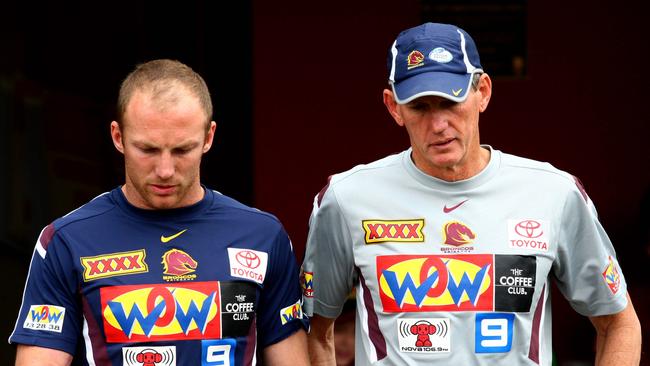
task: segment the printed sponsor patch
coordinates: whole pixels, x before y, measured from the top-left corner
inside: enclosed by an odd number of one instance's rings
[[[201,347],[202,351],[201,362],[201,366],[226,366],[235,365],[235,357],[236,345],[237,343],[235,339],[225,338],[223,339],[205,340],[201,341]]]
[[[231,276],[251,280],[258,283],[263,283],[266,273],[268,261],[268,254],[265,252],[247,249],[233,248],[228,248],[229,262],[231,269]]]
[[[400,319],[398,325],[398,334],[400,351],[404,352],[421,353],[449,353],[451,350],[450,343],[450,320],[446,318],[428,318],[420,319],[417,318],[413,319]]]
[[[502,255],[495,255],[495,311],[522,312],[529,312],[535,288],[536,276],[536,256]]]
[[[508,237],[509,247],[522,250],[548,251],[550,230],[550,225],[547,220],[535,219],[509,219],[507,224],[508,226]]]
[[[219,282],[192,282],[194,283],[150,284],[106,287],[100,288],[101,308],[106,339],[108,343],[149,342],[168,340],[181,340],[215,338],[221,338],[220,305]]]
[[[603,277],[612,294],[616,294],[619,290],[620,286],[620,276],[618,268],[612,256],[609,256],[607,265],[605,269],[602,274]]]
[[[80,257],[81,265],[84,267],[83,278],[85,282],[108,277],[148,272],[147,264],[144,261],[146,254],[144,249],[134,251],[113,253],[87,257]]]
[[[170,249],[163,254],[161,264],[163,264],[163,280],[170,282],[175,281],[188,281],[196,279],[197,275],[192,273],[198,268],[198,262],[191,257],[188,253],[178,249]]]
[[[123,361],[123,366],[176,366],[176,346],[149,346],[147,347],[122,347]]]
[[[280,310],[280,316],[282,324],[283,325],[293,320],[299,319],[303,319],[302,305],[299,299],[297,302],[291,305]]]
[[[63,307],[51,305],[31,305],[23,324],[23,328],[30,329],[61,333],[63,327],[65,315],[65,308]]]
[[[310,272],[302,271],[301,276],[301,284],[303,291],[303,295],[307,298],[312,298],[314,294],[313,289],[313,272]]]
[[[428,56],[430,60],[441,63],[447,63],[453,60],[453,55],[449,51],[442,47],[436,47],[430,52]]]
[[[255,318],[256,290],[256,285],[250,282],[240,281],[242,282],[220,282],[221,298],[222,337],[236,337],[248,335],[251,327],[254,323]]]
[[[365,244],[373,244],[387,242],[403,242],[407,243],[424,242],[424,236],[422,232],[424,225],[424,219],[408,219],[404,220],[362,220],[362,226],[365,232]]]
[[[447,254],[465,253],[473,251],[474,247],[469,245],[476,239],[476,235],[468,226],[461,222],[457,221],[450,221],[445,223],[442,230],[443,244],[447,246],[441,247],[441,251]]]
[[[506,313],[477,313],[475,320],[475,353],[501,353],[510,352],[512,345],[513,337],[514,319],[515,315]]]
[[[378,256],[376,260],[377,273],[380,297],[384,312],[462,311],[492,310],[494,302],[493,287],[494,279],[493,256],[484,254],[469,254],[467,255],[410,255]]]

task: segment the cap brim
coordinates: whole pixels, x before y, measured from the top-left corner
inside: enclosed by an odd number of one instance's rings
[[[398,104],[405,104],[417,98],[424,96],[439,96],[457,102],[462,102],[467,98],[473,74],[462,74],[438,72],[432,73],[433,72],[425,73],[427,72],[414,75],[413,76],[398,83],[392,83],[393,93]]]

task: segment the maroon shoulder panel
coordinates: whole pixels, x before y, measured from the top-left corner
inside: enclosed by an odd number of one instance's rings
[[[55,229],[53,223],[51,223],[44,229],[39,238],[39,241],[44,250],[47,250],[47,248],[55,232]]]
[[[321,190],[318,194],[317,202],[319,207],[320,207],[321,202],[324,195],[328,188],[329,187],[332,176],[330,175],[327,180],[327,183]]]

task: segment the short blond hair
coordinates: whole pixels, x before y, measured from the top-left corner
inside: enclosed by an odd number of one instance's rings
[[[198,98],[200,104],[206,116],[206,124],[209,128],[213,110],[209,89],[203,78],[188,66],[176,60],[164,59],[158,59],[137,65],[133,71],[129,73],[122,83],[119,91],[117,107],[118,123],[124,124],[124,118],[127,106],[136,91],[144,91],[150,94],[154,100],[173,100],[178,97],[177,88],[181,86]]]

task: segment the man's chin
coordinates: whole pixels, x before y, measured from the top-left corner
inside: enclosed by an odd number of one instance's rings
[[[177,197],[175,196],[158,196],[150,197],[147,201],[149,208],[155,210],[161,210],[172,209],[177,208],[181,206]]]

